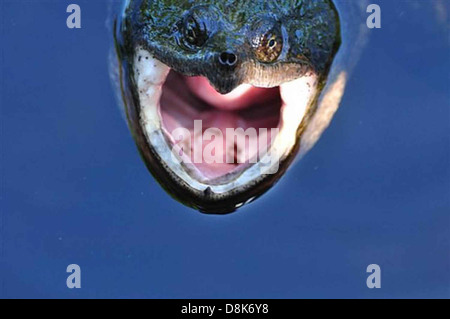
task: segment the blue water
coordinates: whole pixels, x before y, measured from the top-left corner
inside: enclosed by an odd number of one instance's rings
[[[229,216],[205,216],[185,207],[170,198],[153,179],[142,162],[116,103],[109,79],[107,57],[111,42],[106,24],[107,1],[1,1],[1,244],[0,297],[77,298],[81,297],[218,298],[385,298],[450,297],[450,66],[449,7],[447,1],[376,1],[382,8],[382,29],[370,31],[369,43],[351,77],[341,108],[315,148],[284,177],[281,183],[258,201]],[[82,30],[69,30],[66,26],[66,6],[74,2],[80,4],[82,11]],[[382,288],[370,290],[366,285],[366,266],[377,263],[382,269]],[[66,287],[66,266],[80,264],[82,288],[71,290]]]

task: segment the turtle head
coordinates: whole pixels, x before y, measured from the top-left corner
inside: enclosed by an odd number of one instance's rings
[[[186,76],[204,76],[219,93],[226,94],[244,83],[259,87],[275,87],[298,78],[310,71],[320,73],[324,72],[339,44],[339,30],[337,14],[331,1],[295,1],[291,0],[275,1],[197,1],[179,1],[175,6],[174,1],[147,1],[136,1],[138,17],[140,34],[138,34],[144,45],[159,60],[168,65],[174,70]]]
[[[275,184],[288,169],[299,150],[301,137],[315,111],[331,65],[340,43],[339,18],[331,0],[202,0],[198,1],[180,0],[130,0],[118,24],[116,36],[122,79],[121,87],[131,130],[146,164],[162,186],[183,203],[209,213],[228,213],[259,196]]]

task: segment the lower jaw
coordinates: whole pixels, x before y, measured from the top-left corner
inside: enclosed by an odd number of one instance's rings
[[[170,173],[183,180],[191,187],[203,191],[208,188],[217,193],[224,193],[246,185],[259,178],[264,173],[276,174],[266,163],[278,165],[293,150],[297,137],[297,132],[312,102],[317,85],[317,77],[313,75],[288,83],[282,84],[279,88],[271,89],[275,97],[271,103],[261,103],[259,108],[250,108],[246,110],[217,110],[213,108],[202,109],[201,107],[170,107],[177,103],[173,96],[181,98],[178,102],[187,104],[184,99],[193,97],[183,96],[182,92],[189,92],[189,90],[179,91],[171,91],[167,84],[173,74],[169,75],[170,68],[153,58],[149,52],[139,49],[135,57],[135,79],[140,95],[140,111],[141,123],[149,143],[157,152]],[[229,128],[241,128],[245,131],[249,128],[253,128],[258,132],[262,129],[279,129],[276,135],[270,135],[266,140],[268,146],[266,153],[257,151],[253,155],[247,145],[238,145],[248,157],[238,160],[236,156],[232,156],[236,162],[228,163],[226,158],[229,151],[225,146],[217,149],[222,152],[217,158],[222,158],[222,163],[207,163],[202,155],[212,141],[204,141],[204,132],[209,128],[215,128],[223,131]],[[177,138],[174,133],[178,129],[186,129],[190,134],[191,147],[182,147],[177,149],[178,161],[174,157],[173,148],[183,142],[183,138]],[[258,121],[251,117],[266,111],[272,116],[262,116]],[[195,128],[195,120],[202,121],[201,129]],[[195,140],[199,133],[203,139],[200,146]],[[265,157],[270,153],[270,161]],[[245,113],[251,116],[245,119]],[[196,154],[201,153],[200,159]]]

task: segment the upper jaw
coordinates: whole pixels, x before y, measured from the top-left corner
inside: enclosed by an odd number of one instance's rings
[[[216,90],[218,92],[221,94],[229,94],[241,84],[239,80],[235,77],[229,78],[220,79],[220,77],[214,76],[213,78],[209,77],[208,78],[208,79],[210,83]]]
[[[144,43],[141,49],[152,53],[153,57],[173,70],[187,76],[203,76],[207,78],[216,91],[222,94],[228,94],[242,84],[248,84],[257,87],[266,88],[277,87],[307,75],[317,73],[312,63],[304,57],[297,59],[296,62],[279,62],[272,64],[267,64],[258,62],[246,54],[238,55],[238,62],[232,66],[225,66],[218,63],[219,59],[219,55],[211,53],[206,53],[202,55],[195,55],[188,57],[177,54],[174,55],[169,51],[151,47]]]

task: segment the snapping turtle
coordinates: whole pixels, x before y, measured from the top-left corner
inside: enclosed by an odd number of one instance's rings
[[[363,38],[365,20],[362,15],[365,10],[363,2],[320,0],[199,0],[127,0],[115,20],[114,33],[117,62],[115,69],[129,125],[142,157],[152,174],[171,195],[181,202],[202,212],[222,214],[231,212],[260,196],[276,183],[286,171],[299,153],[303,155],[311,148],[328,125],[338,107],[344,91],[349,71],[354,63]]]

